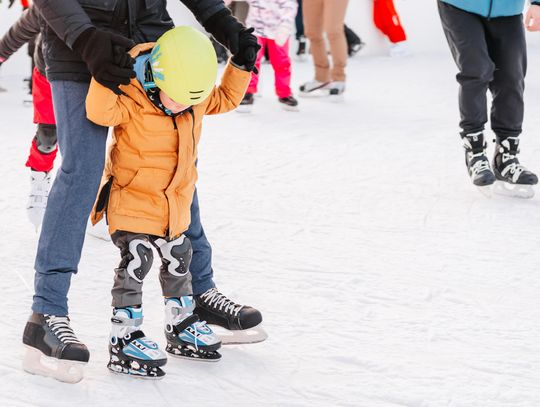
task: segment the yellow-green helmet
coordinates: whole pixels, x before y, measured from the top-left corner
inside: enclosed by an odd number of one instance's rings
[[[151,67],[155,84],[176,102],[186,106],[195,105],[205,100],[209,95],[215,83],[217,72],[217,58],[212,42],[203,34],[190,26],[180,26],[166,32],[157,41],[152,51],[150,58]]]

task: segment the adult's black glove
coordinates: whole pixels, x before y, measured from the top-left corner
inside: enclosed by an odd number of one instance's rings
[[[119,89],[119,85],[126,85],[130,83],[131,78],[135,78],[135,73],[133,69],[134,60],[126,52],[136,44],[133,41],[117,34],[96,29],[97,28],[89,28],[80,35],[73,45],[73,50],[79,53],[82,59],[86,64],[91,74],[99,83],[108,88],[117,94],[123,93]]]
[[[233,55],[232,60],[236,65],[245,67],[249,71],[256,71],[255,64],[258,52],[261,47],[258,43],[256,38],[253,34],[255,28],[250,28],[248,29],[244,28],[239,35],[239,49],[237,53]]]
[[[239,34],[245,27],[233,16],[228,8],[224,8],[210,17],[203,25],[206,31],[210,33],[216,40],[228,49],[234,55],[238,53],[239,47]]]

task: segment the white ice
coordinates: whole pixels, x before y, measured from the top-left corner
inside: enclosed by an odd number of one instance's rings
[[[228,296],[261,309],[269,339],[260,345],[224,347],[222,362],[209,364],[169,359],[164,380],[155,382],[116,376],[106,370],[112,276],[120,257],[112,243],[87,237],[78,275],[73,280],[70,295],[71,322],[80,339],[89,346],[92,355],[82,383],[70,385],[22,372],[22,332],[30,310],[33,288],[33,262],[38,238],[25,214],[30,172],[23,166],[34,130],[31,108],[22,107],[26,96],[22,79],[28,67],[22,52],[2,68],[0,85],[10,91],[0,94],[0,174],[0,307],[2,311],[0,358],[0,407],[94,406],[322,406],[405,407],[536,407],[540,405],[540,236],[540,197],[529,200],[482,196],[467,180],[458,133],[456,69],[441,39],[439,51],[424,52],[419,46],[411,58],[394,60],[384,56],[358,56],[350,61],[346,102],[334,105],[323,100],[300,100],[301,113],[282,112],[273,93],[271,68],[263,65],[262,90],[251,115],[230,114],[206,118],[199,160],[202,219],[213,248],[216,283]],[[540,48],[531,46],[522,160],[532,170],[540,171]],[[164,346],[160,293],[155,268],[145,284],[145,332]],[[294,88],[313,74],[308,63],[294,63]],[[432,10],[422,18],[437,19]]]

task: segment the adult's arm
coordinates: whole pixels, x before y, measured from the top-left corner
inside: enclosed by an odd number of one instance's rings
[[[21,16],[10,28],[6,34],[0,39],[0,63],[6,60],[26,43],[37,35],[40,31],[39,20],[39,12],[33,7],[29,7]]]
[[[33,4],[37,7],[40,13],[47,23],[61,40],[67,44],[71,48],[78,37],[82,33],[90,28],[94,27],[90,19],[77,0],[34,0]]]

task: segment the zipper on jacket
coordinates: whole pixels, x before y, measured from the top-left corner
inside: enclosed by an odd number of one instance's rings
[[[489,20],[491,17],[493,6],[493,4],[494,0],[490,0],[489,10],[488,12],[487,19]]]
[[[195,138],[194,133],[195,119],[193,109],[190,109],[189,111],[192,118],[192,155],[196,154],[195,153]]]

